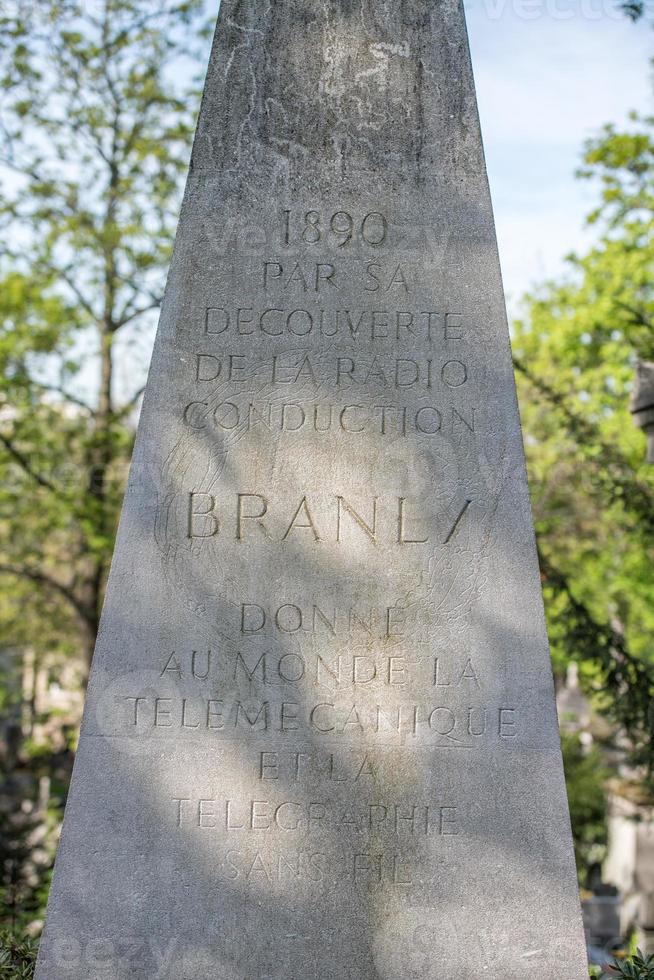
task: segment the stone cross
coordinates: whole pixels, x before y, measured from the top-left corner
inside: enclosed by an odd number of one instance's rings
[[[452,0],[223,0],[98,641],[37,975],[38,980],[201,980],[480,980],[583,980],[587,972],[549,657],[497,249],[462,6]]]

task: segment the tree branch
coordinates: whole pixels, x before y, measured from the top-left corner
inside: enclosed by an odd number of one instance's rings
[[[70,588],[44,572],[27,566],[17,566],[0,564],[0,573],[28,580],[36,584],[43,585],[56,591],[66,599],[85,622],[90,626],[95,626],[95,618],[93,613],[75,594]]]
[[[9,454],[20,466],[24,471],[33,481],[59,498],[65,499],[61,491],[58,487],[32,467],[28,459],[13,443],[8,437],[0,432],[0,442],[5,448]]]
[[[626,734],[631,744],[630,756],[634,764],[646,767],[650,790],[654,794],[654,745],[651,738],[652,720],[652,706],[654,702],[654,671],[651,666],[629,652],[623,631],[610,624],[599,623],[585,604],[576,597],[568,577],[547,558],[539,546],[538,556],[544,581],[557,592],[564,595],[568,604],[565,643],[568,655],[574,660],[581,658],[599,666],[602,673],[602,691],[610,694],[610,704],[605,710]]]
[[[651,330],[654,329],[654,322],[650,319],[640,310],[622,301],[616,301],[616,305],[623,309],[631,315],[634,323],[647,328]]]
[[[611,494],[611,500],[618,494],[637,516],[643,527],[649,534],[654,535],[654,497],[648,487],[639,481],[632,465],[616,448],[602,441],[595,427],[568,406],[564,396],[534,374],[519,357],[514,356],[513,361],[515,367],[529,382],[562,415],[567,429],[582,450],[584,446],[599,445],[602,451],[601,467],[597,466],[596,461],[592,456],[589,460],[596,485],[602,490]]]
[[[144,385],[137,390],[127,403],[126,403],[119,409],[115,415],[116,420],[123,420],[136,405],[146,390],[146,386]]]
[[[127,308],[122,315],[120,315],[115,324],[114,331],[117,331],[135,319],[146,313],[160,308],[162,302],[157,302],[153,301],[153,302],[145,306],[137,308],[131,311]]]
[[[77,397],[65,389],[61,386],[54,385],[50,385],[31,379],[30,383],[42,391],[47,392],[53,392],[58,394],[68,402],[82,409],[92,415],[94,411],[92,407],[86,403],[83,399]]]
[[[82,307],[96,323],[100,319],[93,307],[83,294],[69,273],[69,269],[62,269],[58,272],[71,290]]]
[[[147,296],[152,302],[153,306],[160,306],[162,302],[162,296],[143,286],[138,284],[132,279],[127,276],[117,273],[117,277],[123,284],[128,286],[133,290],[136,295],[141,294]]]

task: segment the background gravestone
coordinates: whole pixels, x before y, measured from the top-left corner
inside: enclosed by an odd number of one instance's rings
[[[37,976],[41,980],[166,977],[241,980],[468,978],[583,980],[586,966],[552,685],[497,252],[462,9],[454,2],[223,1],[180,224],[94,662],[83,728]]]

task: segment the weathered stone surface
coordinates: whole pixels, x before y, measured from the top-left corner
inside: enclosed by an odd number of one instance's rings
[[[634,391],[631,402],[631,410],[636,425],[644,430],[647,440],[647,459],[648,463],[654,463],[654,364],[647,362],[638,362]]]
[[[283,0],[224,0],[108,591],[38,974],[39,980],[203,978],[230,980],[404,980],[416,978],[583,980],[585,959],[548,654],[497,252],[462,9],[450,0]]]

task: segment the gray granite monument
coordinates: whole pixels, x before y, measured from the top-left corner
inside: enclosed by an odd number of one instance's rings
[[[192,157],[191,168],[90,682],[85,716],[37,974],[38,980],[480,980],[583,980],[587,970],[542,603],[499,265],[462,6],[450,0],[223,0]]]

